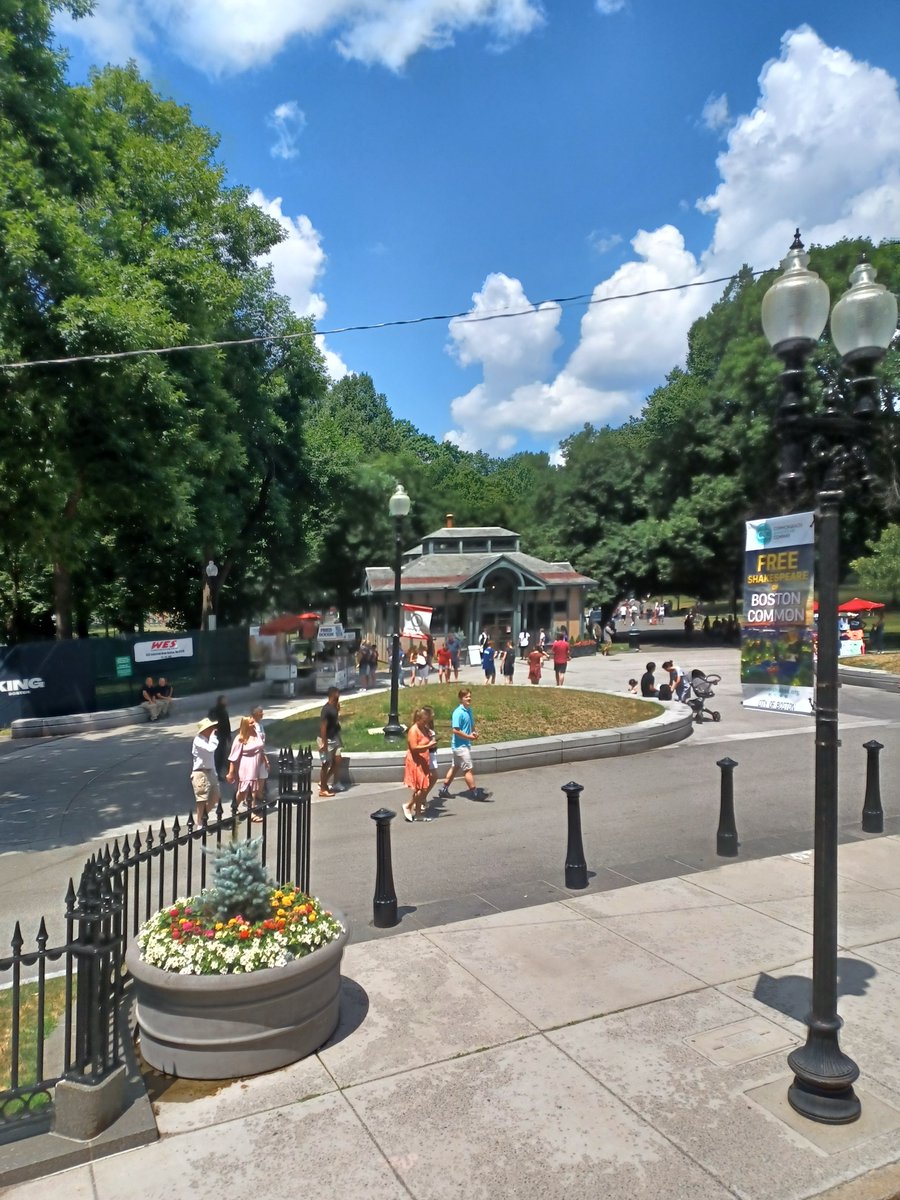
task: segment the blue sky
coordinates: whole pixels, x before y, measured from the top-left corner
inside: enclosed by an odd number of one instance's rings
[[[758,269],[776,265],[799,223],[808,244],[866,233],[877,240],[900,237],[900,4],[895,0],[796,0],[350,0],[98,0],[92,19],[57,22],[57,37],[71,52],[70,75],[81,80],[91,64],[135,59],[160,91],[191,107],[195,120],[217,130],[231,181],[251,188],[256,202],[283,220],[287,237],[272,255],[276,281],[300,313],[312,313],[323,330],[444,314],[526,312],[525,316],[477,322],[436,321],[394,329],[325,334],[331,373],[369,372],[395,412],[434,436],[497,454],[554,447],[584,423],[620,425],[685,354],[687,327],[721,294],[721,284],[609,303],[545,304],[551,298],[585,295],[596,300],[728,275],[746,262]]]

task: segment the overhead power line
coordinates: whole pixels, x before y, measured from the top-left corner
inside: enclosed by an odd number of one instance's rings
[[[591,293],[545,299],[520,310],[498,310],[479,313],[468,311],[445,314],[437,314],[372,323],[345,326],[313,331],[316,337],[335,336],[341,334],[373,331],[438,322],[477,323],[536,315],[548,305],[563,307],[583,303],[588,306],[640,298],[729,282],[736,274],[596,298]],[[305,332],[263,335],[245,338],[107,352],[5,363],[0,363],[0,370],[15,371],[42,366],[63,366],[91,362],[101,362],[148,356],[158,356],[257,344],[290,342],[308,336]],[[772,268],[750,272],[753,278],[764,274]]]

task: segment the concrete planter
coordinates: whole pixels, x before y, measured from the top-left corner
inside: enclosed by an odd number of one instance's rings
[[[212,976],[179,975],[144,963],[134,942],[127,948],[126,963],[134,982],[141,1054],[147,1063],[163,1073],[194,1079],[226,1079],[252,1075],[282,1067],[314,1052],[333,1034],[339,1019],[340,966],[348,935],[345,917],[331,909],[346,930],[340,937],[305,957],[281,967],[241,974]]]

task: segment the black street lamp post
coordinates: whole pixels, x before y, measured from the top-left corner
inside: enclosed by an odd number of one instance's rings
[[[875,280],[876,271],[865,261],[853,270],[850,288],[833,308],[830,334],[852,376],[853,405],[847,403],[838,389],[829,390],[824,411],[810,410],[804,391],[803,365],[828,322],[829,289],[809,268],[798,230],[779,277],[762,299],[762,320],[765,336],[786,366],[781,376],[784,394],[775,419],[781,440],[781,484],[796,487],[808,471],[816,483],[816,511],[818,618],[815,732],[815,797],[812,1006],[806,1043],[787,1057],[795,1076],[787,1096],[792,1107],[807,1118],[830,1124],[850,1123],[858,1118],[862,1108],[852,1086],[860,1071],[855,1062],[840,1049],[838,1035],[842,1022],[837,1010],[838,687],[839,506],[851,472],[861,467],[864,481],[871,478],[866,459],[883,408],[873,367],[883,356],[897,330],[897,299]]]
[[[390,516],[394,518],[395,538],[394,583],[394,627],[391,650],[391,677],[390,710],[387,724],[384,728],[384,736],[389,739],[397,739],[403,736],[405,729],[399,720],[398,708],[399,702],[400,635],[402,611],[401,607],[402,521],[410,512],[411,500],[404,488],[398,484],[389,501]]]

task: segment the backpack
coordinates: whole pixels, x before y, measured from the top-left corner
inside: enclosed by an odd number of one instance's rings
[[[673,697],[672,688],[668,683],[663,683],[658,690],[658,700],[665,702],[671,701]]]

